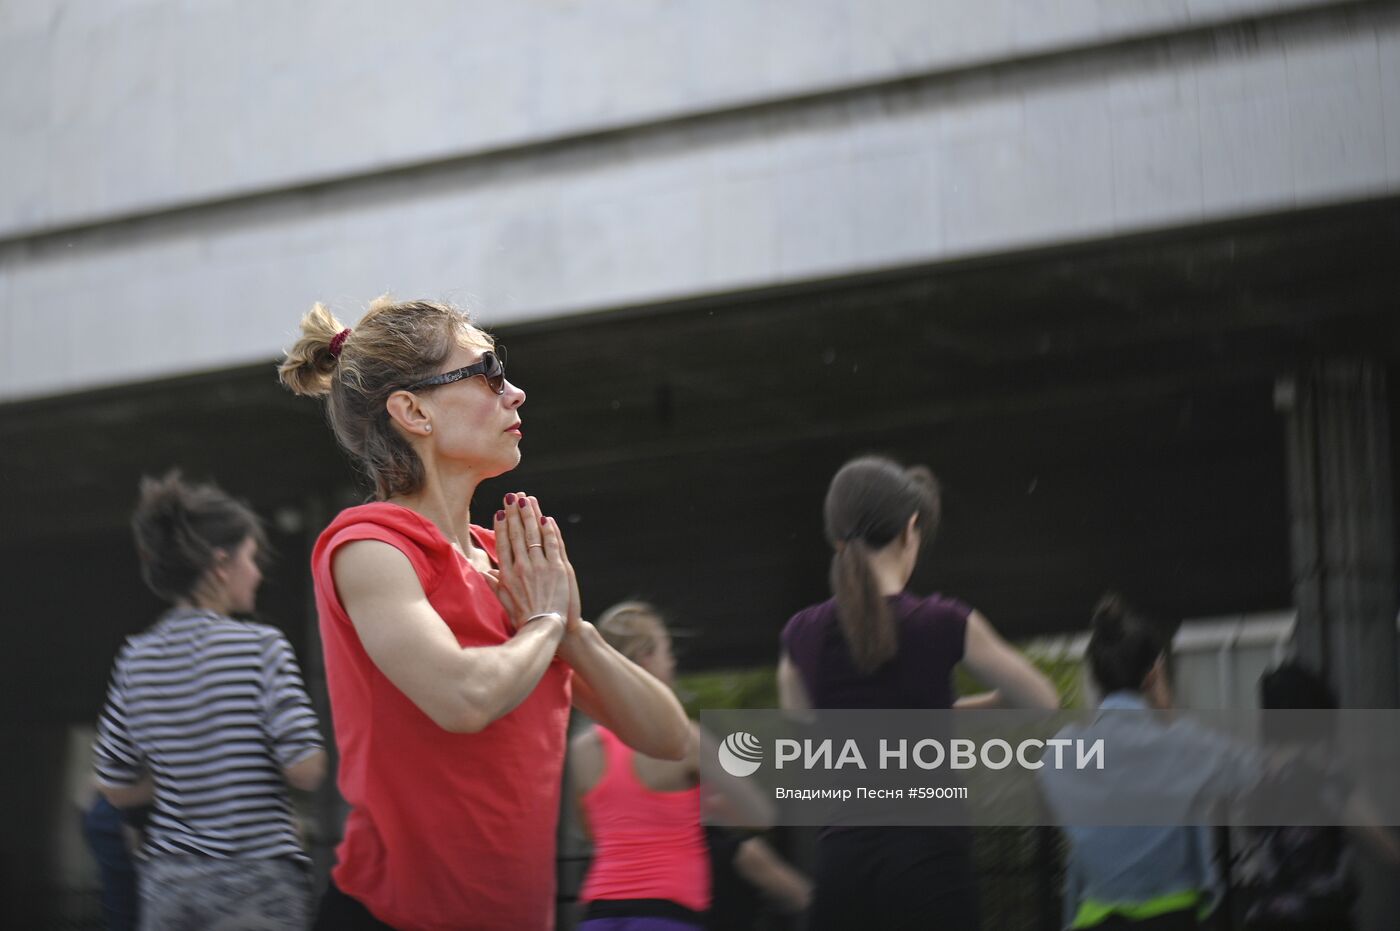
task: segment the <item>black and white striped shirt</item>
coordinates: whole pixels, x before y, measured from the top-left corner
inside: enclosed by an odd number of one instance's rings
[[[93,756],[99,780],[110,786],[131,786],[149,771],[155,785],[155,799],[146,834],[147,852],[231,858],[304,857],[282,769],[323,747],[322,738],[290,644],[276,628],[193,609],[174,609],[147,631],[129,639],[115,661],[106,705],[99,721]]]

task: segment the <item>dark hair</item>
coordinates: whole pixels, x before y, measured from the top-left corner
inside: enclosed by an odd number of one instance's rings
[[[1259,681],[1259,697],[1261,707],[1267,709],[1337,709],[1338,702],[1334,692],[1322,677],[1296,660],[1291,660],[1278,666],[1262,675]]]
[[[871,554],[893,542],[903,531],[911,516],[916,516],[923,544],[933,539],[941,513],[938,482],[931,471],[922,465],[906,468],[888,458],[869,456],[849,461],[835,474],[826,496],[824,509],[826,536],[835,550],[830,567],[830,586],[835,597],[839,621],[856,668],[867,674],[892,658],[897,650],[897,632],[886,601],[879,591],[870,564]]]
[[[1339,707],[1336,695],[1323,678],[1295,660],[1286,662],[1263,674],[1259,681],[1259,698],[1261,708],[1267,710],[1310,710],[1333,711]],[[1263,716],[1261,731],[1265,739],[1272,741],[1325,741],[1331,732],[1332,715],[1324,714],[1318,715],[1303,715]]]
[[[1162,631],[1151,622],[1131,612],[1121,596],[1110,591],[1102,596],[1094,611],[1091,623],[1092,631],[1087,650],[1091,672],[1099,688],[1104,695],[1121,690],[1139,691],[1150,669],[1167,650],[1167,641]]]
[[[212,484],[190,484],[183,481],[177,469],[160,478],[142,477],[139,498],[131,523],[144,581],[161,599],[176,601],[189,597],[201,579],[213,564],[218,550],[231,551],[251,537],[262,552],[267,550],[267,541],[261,521],[251,509]]]

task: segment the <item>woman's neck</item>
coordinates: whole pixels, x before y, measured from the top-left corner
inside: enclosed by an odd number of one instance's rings
[[[905,553],[898,546],[888,546],[871,554],[870,559],[870,568],[880,595],[886,596],[897,595],[905,590],[911,574],[911,567]]]
[[[464,481],[448,484],[429,480],[422,489],[411,494],[392,496],[390,501],[413,510],[434,523],[448,540],[464,552],[469,552],[472,546],[470,531],[470,504],[476,488],[475,481]]]
[[[187,610],[205,611],[226,616],[230,614],[224,601],[221,597],[208,593],[193,593],[187,598],[179,600],[175,604],[176,608]]]

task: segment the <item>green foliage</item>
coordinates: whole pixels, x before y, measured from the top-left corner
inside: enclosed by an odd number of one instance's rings
[[[701,710],[722,710],[776,708],[778,704],[775,666],[707,671],[679,676],[677,691],[690,714],[695,715]],[[1055,685],[1064,708],[1082,708],[1082,663],[1077,659],[1049,658],[1027,653],[1032,663],[1050,678]],[[974,694],[986,689],[960,667],[955,674],[955,691],[959,696]]]
[[[775,666],[765,666],[744,669],[714,670],[677,677],[677,692],[688,712],[693,716],[701,710],[757,709],[778,707]]]
[[[1071,709],[1081,708],[1084,700],[1082,685],[1083,663],[1077,659],[1044,657],[1031,653],[1023,653],[1035,666],[1051,680],[1060,696],[1062,708]],[[960,666],[955,672],[954,686],[956,694],[960,696],[975,694],[987,689]]]

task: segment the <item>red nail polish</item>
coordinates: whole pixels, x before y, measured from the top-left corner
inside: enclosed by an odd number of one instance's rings
[[[543,516],[540,519],[541,526],[548,526],[548,518]]]
[[[495,517],[495,521],[500,522],[505,519],[505,510],[497,510]]]
[[[526,498],[522,496],[518,500],[518,504],[521,509],[525,508],[528,502]]]
[[[508,493],[504,499],[504,503],[508,506],[514,504],[516,496],[512,493]]]

